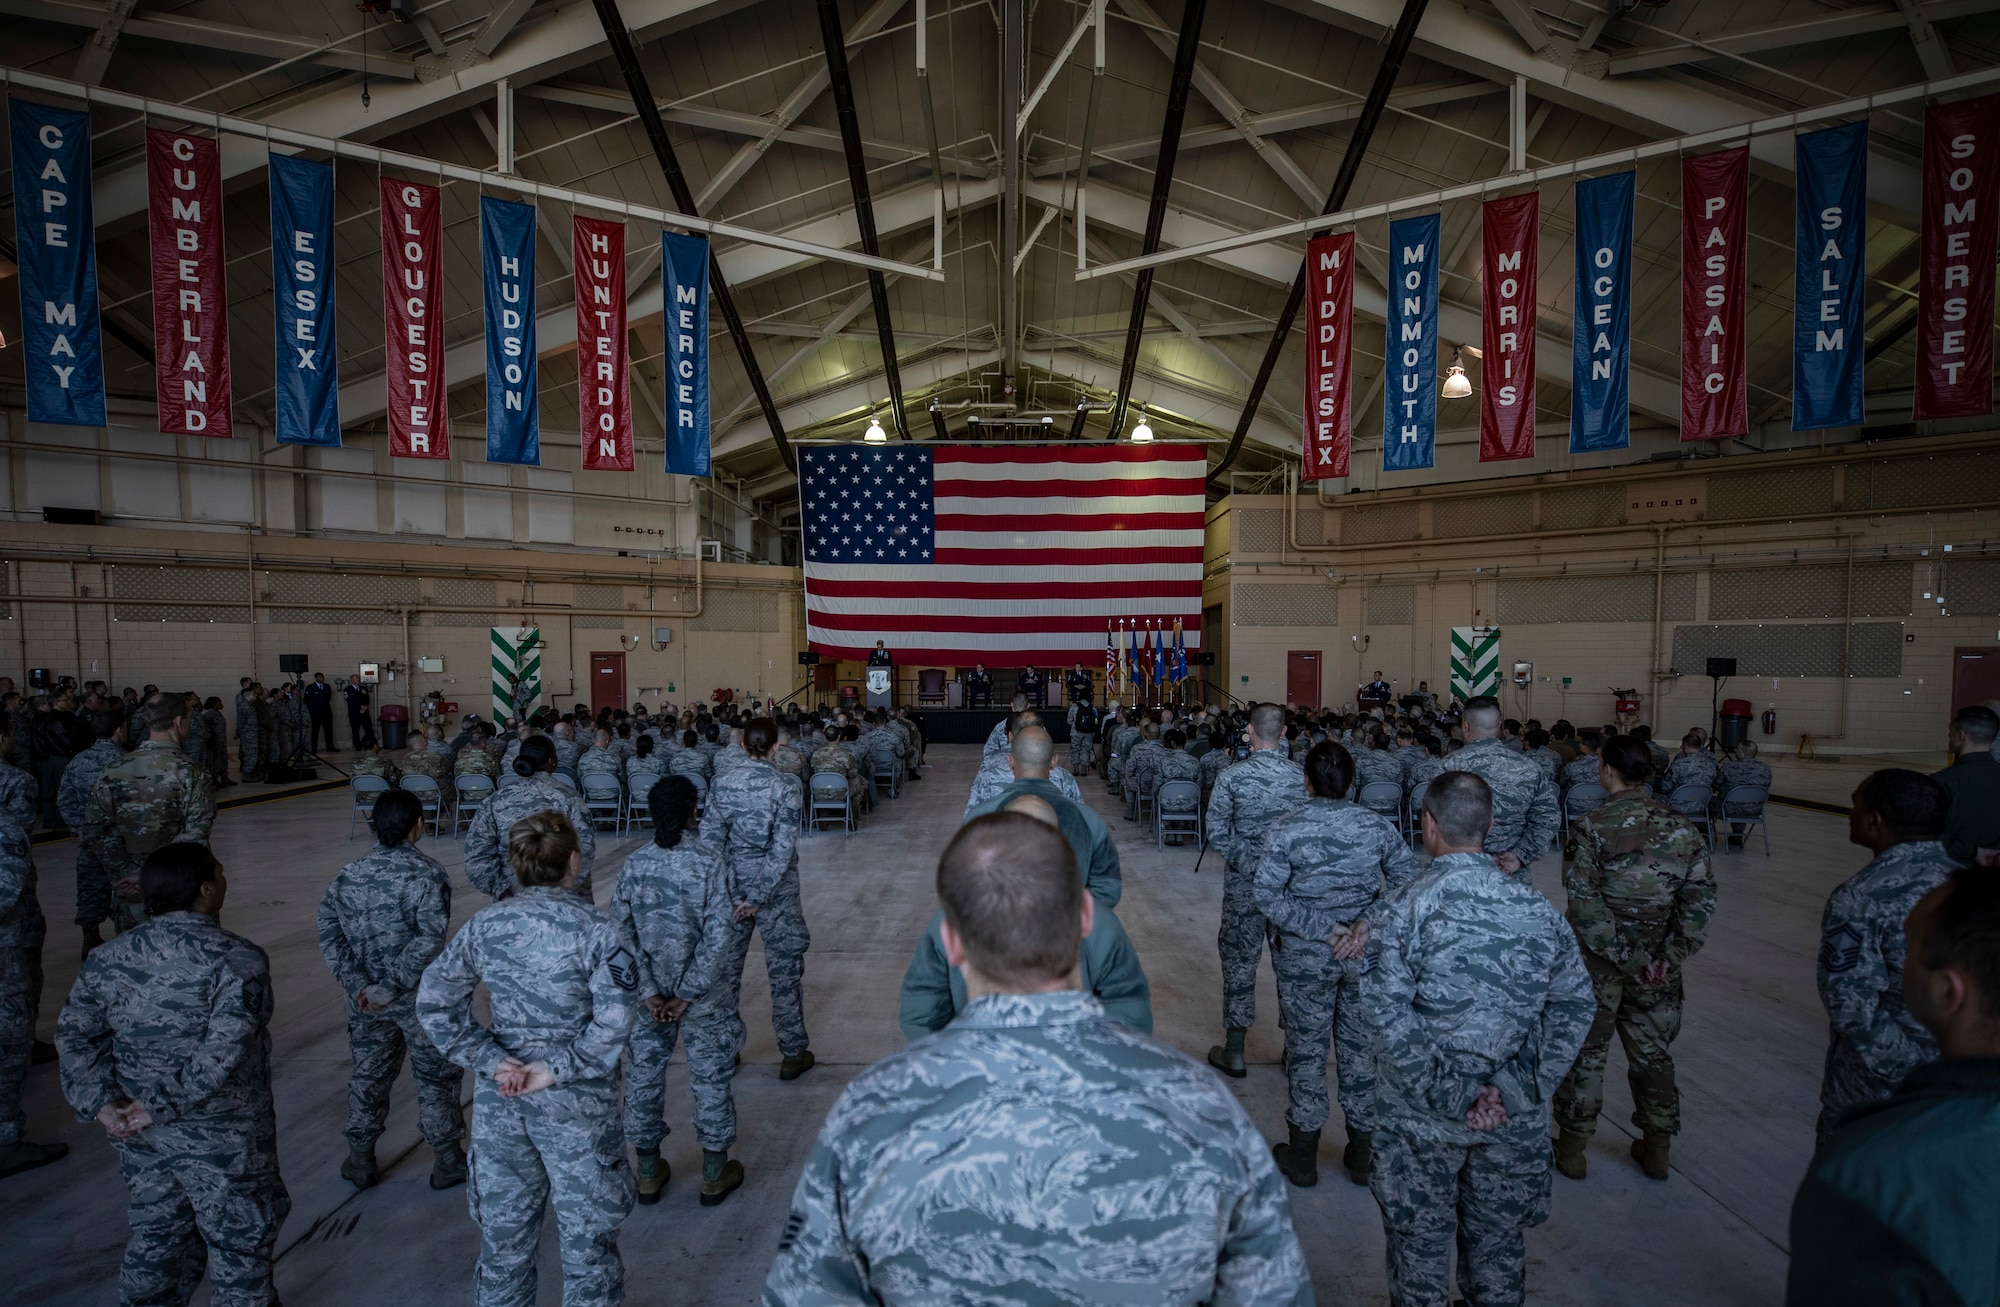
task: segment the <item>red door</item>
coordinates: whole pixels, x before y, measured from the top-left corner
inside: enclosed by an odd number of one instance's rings
[[[593,716],[607,708],[615,710],[625,707],[625,654],[621,652],[593,652],[590,656],[591,708]]]
[[[1958,709],[1977,704],[2000,700],[2000,647],[1959,647],[1954,650],[1953,694],[1949,709],[1955,714]]]
[[[1288,651],[1287,656],[1287,682],[1286,695],[1287,703],[1295,707],[1318,709],[1321,705],[1321,653],[1317,651]]]

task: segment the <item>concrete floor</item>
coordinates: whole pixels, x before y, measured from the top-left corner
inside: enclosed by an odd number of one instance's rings
[[[1826,1026],[1813,988],[1818,919],[1828,891],[1865,860],[1845,839],[1844,818],[1774,808],[1773,851],[1719,857],[1720,903],[1708,947],[1691,962],[1679,1059],[1686,1120],[1669,1183],[1647,1182],[1625,1154],[1630,1106],[1615,1050],[1605,1116],[1585,1183],[1557,1179],[1553,1219],[1530,1235],[1529,1292],[1543,1304],[1768,1304],[1782,1297],[1788,1203],[1809,1158]],[[814,945],[807,962],[807,1014],[820,1064],[797,1083],[779,1083],[760,958],[752,955],[742,1000],[749,1036],[736,1086],[748,1183],[718,1210],[696,1205],[698,1150],[685,1120],[692,1105],[679,1059],[669,1077],[667,1156],[676,1174],[661,1205],[635,1210],[620,1239],[634,1303],[752,1303],[773,1256],[798,1170],[834,1097],[854,1073],[902,1044],[895,1022],[897,987],[910,951],[934,909],[934,862],[956,823],[978,756],[974,746],[936,746],[926,777],[850,836],[828,833],[802,840],[802,880]],[[327,879],[366,847],[364,830],[348,841],[346,794],[333,792],[230,811],[217,822],[214,841],[232,881],[224,922],[270,951],[278,1000],[274,1036],[281,1163],[294,1205],[280,1242],[279,1289],[289,1307],[370,1302],[469,1303],[477,1240],[462,1190],[433,1194],[406,1075],[381,1147],[385,1182],[362,1194],[338,1179],[348,1060],[338,994],[317,952],[313,913]],[[61,1101],[54,1066],[31,1070],[26,1104],[31,1137],[67,1139],[74,1151],[62,1163],[0,1184],[0,1277],[10,1300],[54,1306],[111,1302],[125,1233],[123,1185],[100,1129],[76,1123]],[[1219,1034],[1219,969],[1214,946],[1222,876],[1213,854],[1196,875],[1194,849],[1154,850],[1091,777],[1084,790],[1119,835],[1126,873],[1122,916],[1152,979],[1158,1036],[1198,1059]],[[1337,1130],[1330,1130],[1318,1189],[1292,1192],[1293,1214],[1323,1303],[1386,1303],[1379,1215],[1367,1191],[1348,1184],[1337,1166]],[[52,924],[40,1033],[47,1038],[76,969],[71,842],[37,848],[42,902]],[[1268,1135],[1281,1133],[1285,1094],[1269,967],[1262,975],[1250,1077],[1228,1084]],[[600,836],[600,899],[634,840]],[[551,1222],[543,1245],[541,1303],[561,1300]],[[1559,899],[1559,867],[1552,857],[1535,866],[1536,884]],[[461,883],[454,916],[462,921],[486,901]],[[461,864],[457,840],[426,842],[451,869]]]

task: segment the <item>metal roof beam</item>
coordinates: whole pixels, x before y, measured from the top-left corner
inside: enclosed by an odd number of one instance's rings
[[[114,52],[123,29],[136,6],[137,0],[111,0],[97,29],[86,42],[72,76],[75,81],[90,85],[99,84]]]
[[[1699,43],[1671,41],[1666,45],[1631,47],[1610,56],[1609,73],[1614,76],[1722,58],[1901,29],[1913,23],[1912,15],[1898,4],[1839,10],[1829,15],[1752,29],[1701,36]],[[1935,0],[1926,4],[1914,4],[1915,21],[1931,23],[2000,10],[2000,0]]]
[[[126,3],[121,35],[154,39],[190,47],[310,63],[349,70],[362,70],[365,58],[360,52],[340,47],[330,48],[318,39],[173,14],[132,14],[133,5]],[[102,32],[115,19],[117,7],[72,0],[0,0],[0,14],[42,20]],[[365,66],[369,74],[412,81],[418,77],[417,63],[407,56],[386,52],[366,55]]]

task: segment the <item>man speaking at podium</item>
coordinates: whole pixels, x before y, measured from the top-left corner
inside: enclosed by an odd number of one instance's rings
[[[887,650],[883,641],[878,639],[874,649],[868,656],[866,663],[868,668],[894,668],[893,655]]]
[[[892,672],[894,664],[892,654],[886,649],[884,641],[878,639],[873,650],[869,654],[866,661],[866,705],[871,709],[893,707]]]

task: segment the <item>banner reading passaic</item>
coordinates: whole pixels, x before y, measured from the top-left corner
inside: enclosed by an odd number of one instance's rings
[[[146,143],[158,417],[161,432],[227,438],[233,434],[222,223],[219,151],[214,139],[149,128]]]
[[[275,305],[275,370],[274,429],[279,444],[339,447],[338,397],[333,230],[334,165],[274,153],[269,156],[273,289]]]
[[[625,228],[623,222],[576,215],[573,220],[574,274],[579,412],[583,467],[588,470],[633,470],[633,440],[629,385],[625,279]]]
[[[1682,441],[1707,440],[1748,434],[1748,422],[1744,306],[1747,289],[1747,147],[1682,159]]]
[[[1350,474],[1351,421],[1353,268],[1354,233],[1317,236],[1309,242],[1306,255],[1308,354],[1302,463],[1302,479],[1344,478]]]
[[[1539,193],[1533,192],[1487,201],[1482,207],[1482,373],[1479,458],[1482,462],[1532,458],[1535,451],[1537,302]]]
[[[61,425],[104,426],[107,420],[94,235],[89,115],[85,112],[10,98],[8,102],[27,419]]]
[[[449,456],[440,334],[442,330],[440,191],[435,187],[383,177],[379,185],[384,292],[387,411],[391,455],[395,457],[445,459]]]
[[[2000,217],[1995,214],[2000,188],[2000,95],[1927,107],[1924,126],[1920,272],[1914,414],[1916,420],[1979,416],[1992,412],[1996,235],[2000,235]]]

